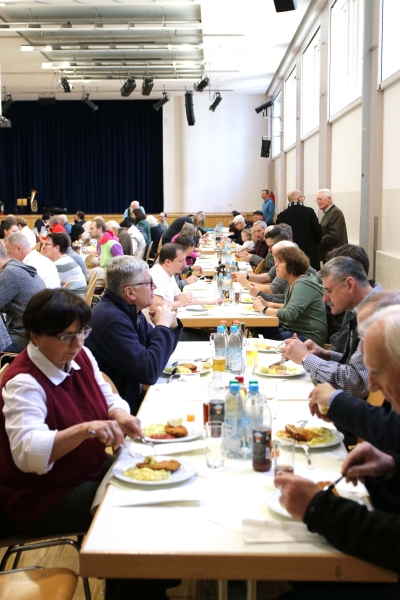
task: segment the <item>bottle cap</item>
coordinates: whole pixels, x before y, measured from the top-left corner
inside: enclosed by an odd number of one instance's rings
[[[222,325],[218,325],[217,328],[217,333],[224,333],[224,326]]]
[[[223,276],[221,272],[219,275],[219,279],[220,277],[222,280]]]
[[[226,320],[220,320],[220,325],[225,325],[226,327]]]
[[[244,377],[242,376],[235,376],[235,380],[236,380],[240,383],[244,383]]]
[[[258,392],[259,390],[258,382],[250,382],[249,385],[249,391],[252,392]]]
[[[236,325],[232,325],[230,329],[230,332],[233,333],[238,331],[238,326]]]
[[[237,393],[240,391],[239,383],[236,381],[230,381],[229,386],[230,392]]]

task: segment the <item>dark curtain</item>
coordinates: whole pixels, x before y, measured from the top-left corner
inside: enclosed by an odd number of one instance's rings
[[[42,106],[37,102],[14,102],[7,114],[12,123],[12,129],[0,129],[0,201],[5,202],[5,213],[15,212],[16,199],[30,196],[30,190],[36,189],[40,213],[45,206],[66,207],[69,213],[74,213],[78,210],[95,214],[122,213],[132,200],[138,200],[148,213],[162,211],[163,204],[162,109],[156,112],[152,107],[153,101],[96,101],[97,111],[93,112],[80,101],[59,101],[53,106]],[[29,213],[29,208],[20,211]]]

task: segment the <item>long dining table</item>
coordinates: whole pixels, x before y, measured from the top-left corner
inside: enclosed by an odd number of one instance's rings
[[[397,574],[342,553],[335,549],[320,536],[308,532],[305,525],[279,514],[271,505],[271,500],[279,495],[273,483],[273,469],[265,473],[253,472],[251,459],[226,459],[223,469],[209,469],[206,464],[204,442],[199,439],[179,444],[173,442],[174,451],[173,458],[188,461],[197,473],[190,480],[175,486],[170,485],[145,488],[135,483],[127,484],[109,478],[99,506],[80,553],[81,575],[85,577],[210,579],[219,580],[219,598],[226,598],[226,580],[248,580],[249,597],[255,598],[255,580],[397,582]],[[203,428],[203,402],[207,399],[212,373],[182,376],[177,381],[167,384],[165,375],[149,389],[140,409],[139,416],[143,426],[155,423],[164,423],[171,418],[182,417],[186,425],[201,432]],[[307,418],[309,427],[326,425],[309,414],[307,398],[313,386],[308,376],[304,374],[296,377],[277,379],[277,400],[274,407],[273,435],[286,424]],[[333,446],[310,451],[314,469],[308,469],[302,448],[295,448],[295,473],[316,481],[333,481],[338,478],[347,451],[341,442]],[[203,360],[210,357],[210,344],[206,342],[180,342],[170,360]],[[167,489],[188,495],[190,501],[177,500],[172,504],[145,505],[153,493]],[[132,442],[117,458],[125,465],[136,464],[137,460],[129,455],[129,451],[143,453],[143,445]],[[339,493],[359,502],[368,502],[364,488],[358,490],[344,483]],[[259,353],[259,365],[267,366],[276,361],[276,354]],[[256,378],[262,386],[272,380],[245,369],[245,381]],[[256,540],[248,538],[248,525],[253,524]],[[167,444],[158,444],[159,452],[168,453]],[[187,415],[196,420],[187,423]],[[230,375],[223,376],[228,382]]]

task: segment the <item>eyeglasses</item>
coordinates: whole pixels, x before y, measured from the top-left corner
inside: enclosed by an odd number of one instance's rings
[[[53,246],[54,248],[54,245],[50,243],[45,243],[42,245],[47,246]]]
[[[92,330],[93,329],[89,326],[85,326],[82,330],[76,333],[61,335],[56,334],[54,337],[55,337],[65,344],[69,344],[76,340],[74,339],[77,338],[82,338],[82,336],[85,340],[89,335]]]
[[[150,280],[145,282],[134,284],[133,288],[134,287],[136,287],[142,285],[150,285],[152,288],[153,284],[153,280],[151,277]]]
[[[333,288],[344,281],[346,281],[347,278],[345,278],[341,280],[340,281],[333,285],[329,288],[323,287],[323,289],[324,293],[329,294],[331,294]]]

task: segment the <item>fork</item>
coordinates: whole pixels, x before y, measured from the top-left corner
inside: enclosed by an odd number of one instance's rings
[[[304,443],[305,444],[300,444],[300,447],[304,450],[307,462],[307,468],[309,469],[313,469],[315,468],[312,462],[311,458],[309,454],[309,445]]]
[[[136,439],[141,441],[140,442],[151,447],[153,449],[154,455],[155,456],[157,455],[156,450],[156,448],[153,442],[149,441],[144,438],[140,438],[140,437]]]

